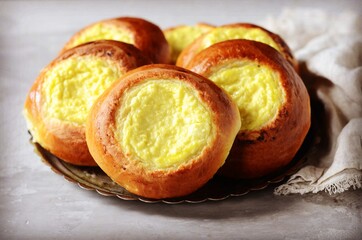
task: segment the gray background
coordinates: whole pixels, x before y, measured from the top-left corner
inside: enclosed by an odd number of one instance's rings
[[[273,191],[274,186],[239,197],[234,197],[223,201],[194,204],[169,205],[163,204],[148,204],[135,201],[124,201],[116,198],[101,196],[94,192],[84,190],[53,173],[39,158],[33,151],[21,112],[26,94],[42,67],[54,58],[63,45],[73,33],[86,25],[102,19],[121,16],[136,16],[145,18],[164,28],[180,24],[193,24],[201,21],[219,25],[224,23],[243,22],[259,23],[270,15],[278,15],[283,8],[305,7],[314,8],[322,8],[329,12],[334,13],[350,9],[361,12],[361,1],[190,1],[33,1],[0,1],[0,157],[0,239],[174,239],[356,239],[362,235],[361,208],[362,190],[350,191],[332,197],[324,193],[306,195],[274,196]]]

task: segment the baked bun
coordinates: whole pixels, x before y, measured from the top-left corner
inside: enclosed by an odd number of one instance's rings
[[[267,44],[279,51],[292,66],[296,69],[298,69],[298,65],[292,54],[290,49],[285,42],[281,37],[259,26],[253,24],[245,23],[236,23],[234,24],[230,24],[217,27],[206,33],[202,35],[198,38],[182,51],[177,61],[176,65],[183,67],[187,66],[191,59],[198,53],[204,49],[216,43],[228,40],[239,39],[253,40]]]
[[[199,24],[191,25],[181,25],[170,28],[164,30],[164,34],[168,42],[170,47],[171,57],[171,64],[175,64],[178,57],[182,50],[185,48],[194,41],[198,37],[214,28],[214,26],[204,23],[197,23]]]
[[[86,128],[86,136],[89,149],[96,162],[111,179],[129,191],[140,196],[156,199],[177,197],[192,193],[206,183],[224,163],[237,133],[240,128],[240,120],[237,106],[226,93],[209,80],[187,70],[170,65],[148,65],[129,72],[107,89],[95,103],[88,117]]]
[[[169,63],[170,59],[169,47],[162,31],[158,26],[150,22],[140,18],[124,17],[116,18],[100,21],[92,24],[84,28],[75,34],[66,44],[63,49],[63,51],[73,47],[87,42],[104,39],[120,41],[134,45],[139,49],[155,63]]]
[[[288,164],[293,158],[300,147],[310,127],[310,107],[309,96],[304,84],[294,69],[277,50],[267,45],[259,42],[246,40],[230,40],[215,44],[201,52],[192,59],[187,68],[210,79],[227,92],[238,105],[241,118],[241,127],[229,156],[220,173],[226,176],[234,178],[257,178],[274,172]]]
[[[96,165],[88,150],[85,139],[85,124],[86,118],[95,99],[114,81],[128,71],[142,65],[149,64],[150,60],[146,57],[136,48],[132,45],[115,41],[106,40],[93,42],[84,44],[66,51],[50,63],[47,67],[43,69],[31,88],[26,100],[24,108],[24,114],[27,121],[29,131],[31,132],[34,141],[39,143],[43,147],[61,159],[72,164],[93,166]]]

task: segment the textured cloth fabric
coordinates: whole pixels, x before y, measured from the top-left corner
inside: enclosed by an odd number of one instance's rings
[[[362,187],[362,16],[352,12],[341,13],[337,16],[329,15],[321,10],[309,9],[287,9],[282,12],[280,16],[274,17],[268,17],[262,25],[266,28],[282,36],[291,48],[301,65],[301,75],[312,97],[314,96],[321,104],[323,110],[318,116],[316,123],[318,129],[322,129],[325,134],[321,136],[316,150],[307,154],[307,164],[295,174],[285,183],[275,189],[275,194],[280,195],[295,193],[315,193],[321,191],[326,191],[331,194]]]

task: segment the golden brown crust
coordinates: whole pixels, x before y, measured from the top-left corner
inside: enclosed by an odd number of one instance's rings
[[[257,28],[262,30],[268,34],[275,42],[281,50],[282,55],[283,55],[292,66],[297,70],[298,68],[298,64],[286,42],[278,35],[271,32],[257,25],[248,23],[235,23],[233,24],[229,24],[220,26],[217,28],[235,28],[239,27],[250,28]],[[186,67],[194,56],[198,53],[200,47],[203,40],[206,35],[207,37],[207,33],[205,33],[197,39],[195,41],[182,51],[176,63],[177,66]]]
[[[278,115],[274,121],[268,125],[257,131],[248,131],[239,133],[228,158],[226,162],[220,171],[220,173],[226,176],[236,178],[255,178],[267,175],[287,165],[292,159],[301,145],[310,127],[310,105],[308,93],[302,81],[296,72],[280,53],[271,47],[265,44],[253,41],[245,40],[230,40],[224,42],[218,43],[204,50],[194,57],[188,65],[187,68],[206,77],[211,75],[214,67],[231,61],[243,61],[245,60],[254,61],[267,66],[280,74],[280,82],[286,94],[286,100],[283,106],[280,107]]]
[[[44,102],[42,87],[46,73],[58,63],[73,56],[81,57],[82,56],[93,56],[108,59],[118,66],[121,72],[126,72],[139,66],[149,64],[150,60],[146,57],[136,48],[132,45],[115,41],[104,40],[84,44],[66,51],[50,63],[47,67],[43,69],[31,88],[26,99],[24,107],[24,112],[30,131],[34,137],[34,141],[38,142],[43,147],[58,157],[70,163],[78,165],[94,166],[96,165],[88,150],[85,139],[85,127],[54,119],[50,120],[45,117],[43,108]]]
[[[131,192],[145,197],[158,199],[176,197],[186,195],[195,191],[210,179],[224,162],[240,126],[240,120],[237,107],[230,99],[227,94],[210,81],[196,74],[184,69],[169,65],[148,65],[129,72],[121,79],[113,84],[97,101],[94,105],[87,121],[86,132],[87,142],[91,153],[98,164],[113,180]],[[151,170],[124,155],[117,143],[113,131],[115,124],[115,112],[120,106],[120,99],[127,89],[149,79],[172,79],[185,82],[192,86],[206,105],[212,110],[212,120],[215,125],[215,136],[210,145],[205,148],[200,155],[176,168]]]
[[[125,30],[133,34],[134,38],[134,45],[139,49],[155,63],[169,63],[170,59],[169,47],[161,29],[156,25],[146,20],[140,18],[128,17],[121,17],[101,21],[94,23],[84,28],[72,36],[70,40],[66,44],[61,52],[62,52],[72,47],[75,40],[85,31],[91,27],[99,23],[112,25]]]

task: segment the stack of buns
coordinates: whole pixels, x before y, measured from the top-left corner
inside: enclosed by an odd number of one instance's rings
[[[89,25],[73,35],[53,61],[43,69],[31,88],[25,101],[24,112],[28,127],[34,141],[60,159],[74,165],[87,166],[98,166],[115,182],[130,192],[147,198],[160,199],[184,196],[197,190],[217,174],[225,177],[239,179],[253,179],[267,176],[283,168],[291,162],[305,138],[310,126],[310,110],[308,93],[297,72],[298,65],[286,43],[277,35],[259,26],[243,23],[215,26],[204,24],[189,26],[182,25],[162,30],[155,24],[141,18],[124,17],[105,20]]]

